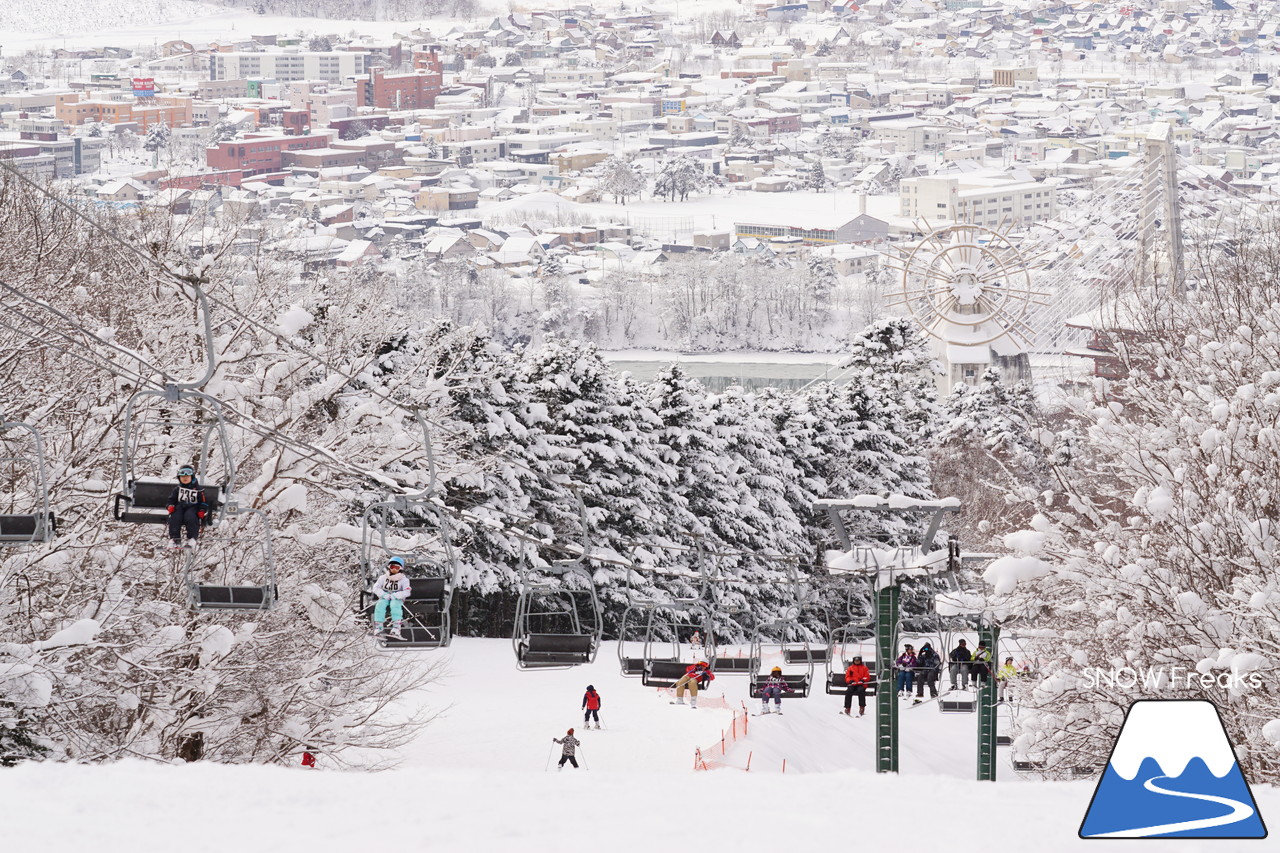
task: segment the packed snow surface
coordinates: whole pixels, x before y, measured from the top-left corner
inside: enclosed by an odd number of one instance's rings
[[[519,672],[508,642],[460,639],[443,652],[400,653],[406,667],[444,660],[448,674],[403,705],[427,707],[440,715],[403,754],[400,768],[380,773],[341,772],[320,762],[320,769],[198,764],[166,766],[133,761],[101,766],[29,763],[0,773],[0,803],[6,851],[133,853],[156,851],[264,853],[341,853],[390,845],[412,849],[546,853],[587,848],[621,852],[690,849],[728,852],[758,849],[775,831],[789,849],[824,849],[842,841],[861,849],[925,849],[936,841],[950,853],[1078,849],[1076,833],[1093,793],[1094,782],[1053,783],[1025,780],[1014,775],[1002,747],[997,784],[974,782],[976,717],[939,714],[935,702],[901,711],[901,775],[876,775],[872,770],[873,719],[840,716],[841,698],[817,691],[804,699],[784,700],[783,716],[750,717],[747,737],[726,749],[726,768],[693,772],[694,749],[717,743],[733,712],[724,708],[673,707],[666,696],[618,673],[615,644],[606,642],[596,663],[569,670]],[[741,708],[748,687],[744,676],[720,676],[703,702]],[[560,749],[550,741],[574,726],[585,770],[554,770]],[[604,730],[583,731],[579,706],[587,683],[602,693]],[[1280,813],[1280,792],[1257,784],[1252,789],[1263,815]],[[1177,844],[1178,851],[1232,849],[1193,842]]]

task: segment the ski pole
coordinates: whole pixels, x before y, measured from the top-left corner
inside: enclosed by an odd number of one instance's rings
[[[554,742],[549,752],[545,767],[544,768],[544,772],[549,771],[549,766],[554,752],[555,746]]]
[[[590,769],[585,759],[585,755],[580,744],[578,750],[578,754],[582,761],[583,769]]]

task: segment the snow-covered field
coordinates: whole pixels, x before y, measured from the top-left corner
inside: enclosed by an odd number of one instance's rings
[[[606,643],[596,664],[571,670],[519,672],[507,641],[460,639],[446,652],[403,653],[406,667],[444,657],[449,674],[414,698],[441,715],[406,752],[401,768],[381,773],[196,764],[171,767],[131,761],[101,767],[29,763],[0,773],[0,810],[5,851],[93,851],[97,853],[236,851],[345,851],[369,848],[477,851],[646,851],[676,846],[720,851],[803,847],[964,851],[1058,851],[1080,845],[1076,833],[1093,791],[1093,782],[1031,782],[1014,777],[1003,753],[997,784],[972,782],[976,749],[974,716],[941,714],[930,704],[902,712],[902,773],[895,778],[872,773],[872,720],[840,717],[840,698],[819,693],[785,703],[785,715],[750,719],[749,734],[727,751],[728,763],[743,766],[751,754],[751,771],[729,768],[694,773],[694,748],[718,740],[732,713],[726,709],[680,707],[618,671],[614,644]],[[585,770],[544,770],[558,751],[550,739],[577,727]],[[602,693],[605,730],[583,732],[578,708],[583,690],[590,682]],[[1143,848],[1181,851],[1255,849],[1239,842],[1182,840]],[[741,708],[747,680],[722,675],[709,693]],[[1262,816],[1280,813],[1280,791],[1254,786]]]

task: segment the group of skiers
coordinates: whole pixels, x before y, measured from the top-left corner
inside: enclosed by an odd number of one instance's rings
[[[941,659],[926,641],[917,655],[911,644],[905,644],[904,650],[895,661],[898,693],[901,698],[910,698],[914,681],[916,688],[916,701],[922,701],[924,688],[928,686],[932,699],[937,697],[937,684],[941,671]],[[979,642],[975,650],[970,651],[966,640],[960,639],[948,656],[948,668],[951,690],[979,689],[992,675],[992,654],[984,642]],[[1011,657],[1007,657],[995,674],[1000,694],[999,700],[1003,701],[1009,681],[1020,673]]]
[[[601,727],[599,713],[602,703],[601,697],[592,684],[588,685],[582,699],[581,708],[584,712],[584,727],[589,730],[593,720],[598,731]],[[575,729],[570,727],[563,738],[553,738],[553,743],[562,744],[562,754],[557,768],[562,770],[566,762],[571,764],[575,769],[579,768],[576,756],[577,750],[582,742],[574,737]]]

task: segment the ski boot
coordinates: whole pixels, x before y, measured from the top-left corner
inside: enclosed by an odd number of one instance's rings
[[[697,702],[696,698],[692,699],[690,705],[692,709],[697,709]]]
[[[403,640],[404,636],[402,632],[402,621],[395,621],[391,630],[388,636],[391,639]]]

